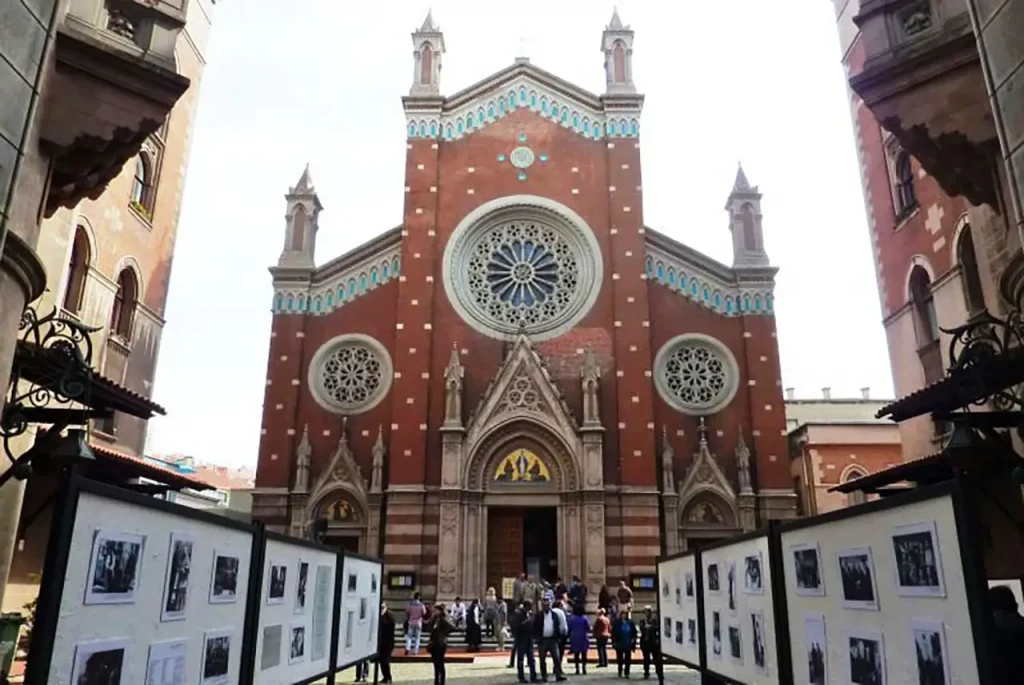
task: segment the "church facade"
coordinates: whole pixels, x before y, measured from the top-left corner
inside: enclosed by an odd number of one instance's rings
[[[734,250],[728,267],[644,224],[640,162],[641,95],[636,92],[631,65],[634,34],[615,14],[602,36],[608,88],[595,96],[523,60],[449,97],[439,94],[445,38],[430,16],[414,34],[414,84],[403,101],[408,125],[403,224],[318,267],[314,261],[321,206],[308,169],[288,192],[284,251],[272,272],[275,292],[263,422],[252,513],[273,528],[304,536],[325,528],[329,542],[384,557],[389,580],[386,595],[398,600],[417,588],[429,599],[476,595],[523,570],[544,578],[579,576],[594,589],[633,574],[653,573],[656,556],[754,528],[766,520],[795,515],[773,305],[774,275],[763,246],[759,192],[739,169],[726,206]]]

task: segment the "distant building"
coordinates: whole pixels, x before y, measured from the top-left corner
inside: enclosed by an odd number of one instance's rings
[[[230,511],[236,517],[249,518],[251,514],[252,494],[255,478],[255,470],[245,467],[233,468],[221,465],[197,463],[193,457],[184,455],[156,455],[147,458],[163,464],[182,473],[191,475],[207,484],[210,489],[198,490],[188,488],[166,492],[165,499],[186,506],[199,509],[210,509]]]
[[[822,398],[796,399],[792,388],[787,388],[785,406],[790,448],[790,467],[801,515],[815,515],[865,501],[865,494],[859,491],[846,495],[829,491],[833,486],[865,476],[901,462],[900,428],[887,419],[878,419],[874,416],[884,406],[892,401],[871,399],[869,389],[864,387],[859,398],[832,398],[830,388],[823,388]]]

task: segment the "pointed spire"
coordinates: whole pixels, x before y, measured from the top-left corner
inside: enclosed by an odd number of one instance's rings
[[[428,8],[428,12],[424,21],[419,30],[420,33],[427,33],[436,32],[440,29],[435,23],[432,14],[432,8]]]
[[[347,425],[348,417],[343,415],[342,420],[342,424],[340,429],[339,448],[342,449],[347,449],[348,442],[347,435]]]
[[[737,463],[737,475],[741,493],[749,493],[753,492],[750,466],[750,452],[746,444],[743,432],[742,426],[740,426],[737,444],[735,452]]]
[[[378,429],[378,433],[373,448],[374,463],[378,460],[378,454],[382,460],[382,458],[385,450],[384,445],[382,424],[379,424]]]
[[[617,7],[613,7],[613,14],[609,23],[606,28],[609,30],[623,30],[629,27],[625,27],[622,22],[618,12]]]
[[[453,346],[448,364],[445,370],[445,378],[450,380],[456,378],[461,379],[464,374],[464,370],[461,364],[457,344],[453,342]]]
[[[751,190],[751,187],[740,163],[739,162],[733,188],[733,192],[742,192]]]
[[[310,170],[309,164],[307,163],[299,180],[293,190],[296,194],[304,192],[311,192],[314,188]]]
[[[708,450],[707,429],[704,417],[702,415],[699,419],[698,425],[699,443],[702,450]]]

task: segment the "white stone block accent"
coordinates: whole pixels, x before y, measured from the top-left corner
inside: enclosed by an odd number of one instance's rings
[[[295,429],[291,428],[290,428],[286,430],[288,436],[294,436],[296,433]]]

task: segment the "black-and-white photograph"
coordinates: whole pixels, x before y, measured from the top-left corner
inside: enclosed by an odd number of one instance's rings
[[[804,625],[807,671],[807,685],[827,685],[827,645],[825,627],[825,619],[823,614],[806,614],[804,618]]]
[[[756,554],[749,555],[744,558],[744,592],[748,594],[763,594],[764,590],[762,555],[759,550]]]
[[[371,574],[371,580],[370,589],[371,595],[377,592],[378,587],[378,583],[376,574]]]
[[[236,601],[240,560],[237,554],[214,550],[209,603],[231,603]]]
[[[286,562],[280,561],[271,561],[269,565],[269,575],[267,585],[267,604],[279,604],[283,603],[285,598],[288,568]]]
[[[161,621],[183,620],[185,616],[194,544],[193,538],[179,533],[171,533],[161,617]]]
[[[298,570],[295,597],[294,613],[299,614],[304,613],[306,604],[307,588],[309,569],[309,562],[300,559],[298,566]]]
[[[689,644],[693,645],[697,645],[697,622],[696,618],[689,618],[687,621],[687,636]],[[719,654],[720,652],[720,646],[719,648]]]
[[[728,607],[730,611],[736,611],[736,566],[734,561],[729,561],[727,565],[727,579],[728,601]]]
[[[232,643],[232,633],[230,629],[207,632],[204,636],[204,644],[202,652],[202,661],[200,685],[225,685],[229,682],[228,677],[230,666]]]
[[[862,547],[838,551],[838,561],[843,597],[843,606],[847,608],[868,609],[878,610],[878,603],[872,554],[870,547]]]
[[[732,659],[738,661],[742,661],[742,642],[741,629],[739,625],[731,625],[728,627],[729,649],[730,649],[729,654]]]
[[[359,621],[365,621],[368,615],[368,598],[360,598],[359,603]]]
[[[682,588],[678,586],[675,589],[675,602],[677,606],[682,606]]]
[[[707,587],[709,593],[718,593],[721,591],[719,574],[719,568],[718,563],[712,563],[707,565]]]
[[[305,650],[306,628],[304,623],[296,623],[291,626],[290,632],[289,651],[289,664],[293,664],[302,661],[305,657]]]
[[[803,596],[825,596],[825,588],[821,565],[820,549],[816,543],[804,543],[791,547],[794,565],[796,585],[796,594]]]
[[[693,599],[695,595],[694,576],[693,572],[685,572],[685,595],[687,599]]]
[[[670,639],[672,636],[672,630],[671,632],[672,624],[672,619],[667,616],[664,620],[664,626],[663,630],[665,639]]]
[[[892,537],[894,556],[895,573],[897,581],[897,593],[903,596],[921,596],[944,597],[945,591],[936,526],[933,521],[900,526],[894,529]]]
[[[278,666],[281,662],[281,652],[283,633],[283,626],[279,624],[264,626],[261,650],[261,670],[267,670]]]
[[[886,685],[885,670],[884,648],[881,633],[851,633],[849,637],[849,654],[850,684],[855,685]]]
[[[123,638],[83,643],[76,645],[71,684],[76,685],[122,685],[130,685],[126,680],[122,680],[122,675],[129,643],[127,639]]]
[[[674,637],[676,644],[682,644],[684,640],[683,622],[679,621],[675,621],[675,632]]]
[[[751,624],[752,656],[756,669],[763,674],[767,674],[767,647],[766,626],[763,612],[758,611],[750,613]]]
[[[721,659],[722,651],[721,618],[719,611],[712,611],[712,651],[714,656]]]
[[[662,580],[662,598],[669,598],[669,585],[667,580]]]
[[[917,680],[913,681],[913,685],[949,685],[951,681],[944,626],[942,622],[922,619],[913,619],[911,623],[912,638],[916,652]]]
[[[357,574],[348,574],[347,583],[347,592],[357,592]]]
[[[100,530],[95,533],[91,559],[89,580],[86,586],[85,604],[133,603],[139,590],[142,555],[145,537],[137,534]]]
[[[345,627],[344,633],[345,639],[345,647],[346,651],[350,651],[353,645],[355,617],[355,612],[350,610],[346,612]]]

